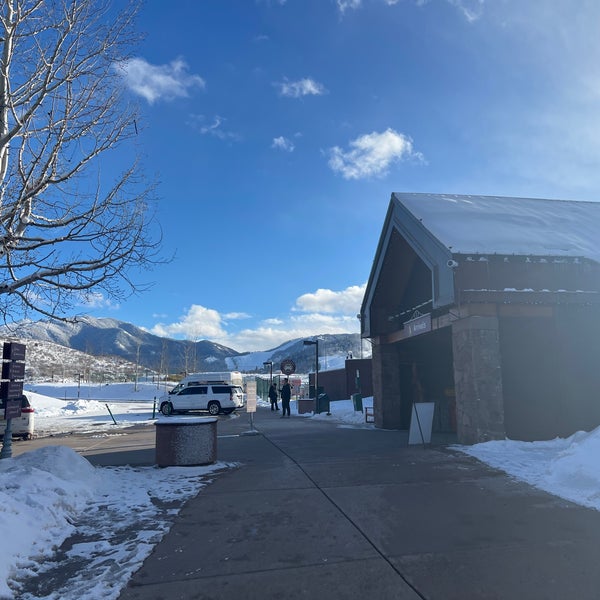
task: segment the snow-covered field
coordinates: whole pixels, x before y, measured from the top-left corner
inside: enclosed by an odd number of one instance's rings
[[[63,446],[50,446],[0,461],[0,537],[3,541],[0,552],[0,598],[64,600],[89,600],[117,598],[124,585],[168,529],[183,502],[194,495],[221,470],[237,466],[221,463],[205,467],[136,468],[128,467],[94,467],[73,451]],[[519,442],[507,440],[455,448],[551,493],[600,511],[600,461],[595,460],[600,451],[600,432],[599,428],[589,433],[580,432],[568,438],[544,442]],[[74,432],[99,432],[103,434],[137,424],[152,424],[154,399],[165,393],[154,384],[127,383],[104,386],[85,386],[54,384],[25,386],[35,411],[37,436]],[[365,423],[363,414],[354,411],[351,400],[331,402],[331,416],[306,414],[305,418],[326,419],[340,427],[375,427]],[[36,582],[52,581],[55,573],[64,572],[69,569],[68,583],[51,591],[36,586]],[[63,541],[76,533],[76,542],[69,548],[58,551]],[[372,406],[372,398],[366,398],[363,404]],[[291,412],[296,413],[295,401]]]
[[[35,411],[35,433],[37,437],[77,432],[82,433],[114,431],[116,429],[138,424],[152,424],[153,415],[158,413],[158,401],[166,392],[164,385],[160,387],[152,383],[129,383],[102,385],[85,385],[53,383],[26,385],[25,391]],[[111,412],[117,424],[114,423]]]

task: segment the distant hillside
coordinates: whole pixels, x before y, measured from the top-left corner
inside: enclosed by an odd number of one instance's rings
[[[92,357],[118,359],[136,367],[159,373],[175,373],[209,371],[238,370],[245,372],[265,372],[263,362],[272,361],[274,373],[283,359],[290,358],[296,363],[297,372],[308,372],[314,368],[315,346],[303,346],[303,339],[291,340],[273,349],[249,353],[240,353],[230,348],[205,340],[194,342],[159,337],[131,324],[108,318],[81,317],[75,322],[66,322],[42,320],[34,322],[23,321],[11,326],[0,327],[0,335],[5,339],[17,339],[29,344],[28,340],[53,344],[78,351]],[[360,339],[358,334],[319,335],[319,369],[331,368],[336,359],[344,359],[350,351],[357,358],[360,353]]]
[[[26,382],[55,381],[106,383],[125,381],[135,381],[136,373],[140,381],[144,378],[152,381],[156,380],[156,374],[137,367],[135,364],[118,357],[97,357],[54,343],[45,341],[10,338],[12,339],[0,339],[0,343],[7,341],[18,341],[26,345],[26,363],[25,378]]]
[[[0,328],[0,335],[11,336],[18,338],[51,342],[98,357],[105,356],[116,356],[157,372],[202,371],[226,369],[225,359],[239,354],[235,350],[207,341],[192,342],[159,337],[131,324],[108,318],[81,317],[75,322],[66,322],[42,320],[35,322],[25,321],[6,327]]]

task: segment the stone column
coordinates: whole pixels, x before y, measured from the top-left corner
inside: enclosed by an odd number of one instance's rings
[[[504,409],[499,332],[499,323],[497,317],[470,316],[456,321],[452,325],[452,339],[457,418],[457,435],[459,443],[470,444],[496,439],[505,439]]]
[[[401,429],[400,370],[398,351],[394,344],[373,344],[373,350],[372,365],[375,425],[379,428],[390,429]]]

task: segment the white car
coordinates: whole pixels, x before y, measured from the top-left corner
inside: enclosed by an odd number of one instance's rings
[[[25,395],[21,395],[21,417],[13,418],[11,421],[11,432],[13,437],[21,437],[24,439],[32,439],[34,434],[34,409]],[[0,399],[0,437],[3,437],[6,429],[6,420],[4,420],[4,402]]]
[[[167,416],[175,412],[202,411],[208,411],[213,417],[220,413],[229,414],[235,410],[244,406],[244,396],[242,387],[228,384],[197,385],[189,384],[187,386],[169,394],[168,398],[161,400],[160,411]]]

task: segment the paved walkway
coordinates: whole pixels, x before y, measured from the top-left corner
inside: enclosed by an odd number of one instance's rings
[[[218,459],[239,463],[240,467],[223,472],[183,508],[174,525],[120,595],[121,600],[230,599],[401,599],[460,600],[483,599],[597,599],[600,595],[600,513],[580,507],[529,487],[444,446],[408,447],[406,432],[356,429],[299,417],[284,419],[266,409],[258,412],[255,422],[261,436],[238,436],[249,429],[247,417],[219,421]],[[127,452],[120,454],[85,452],[92,461],[126,460]],[[134,447],[128,452],[136,464],[152,458],[151,450]]]

